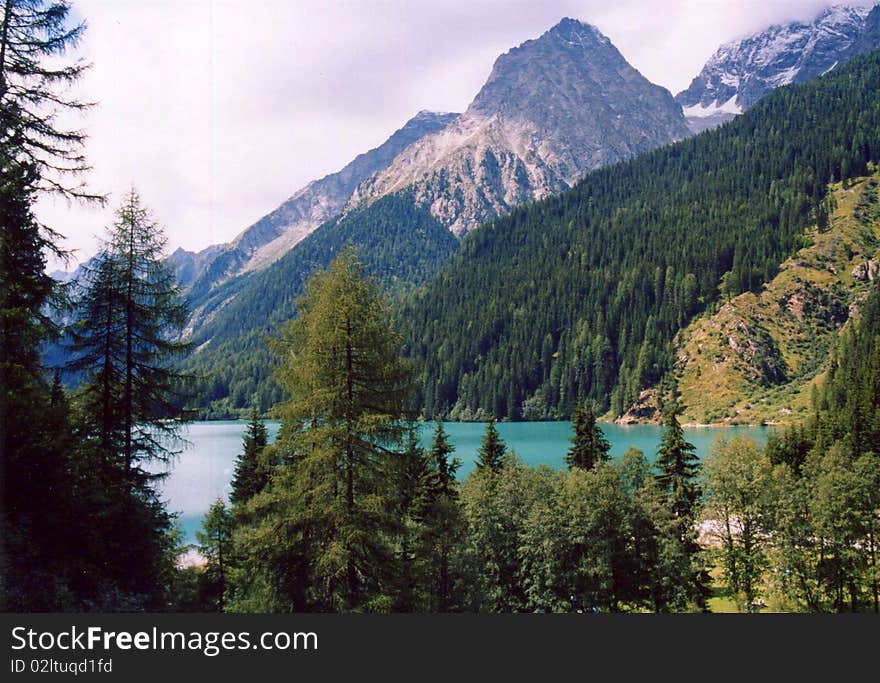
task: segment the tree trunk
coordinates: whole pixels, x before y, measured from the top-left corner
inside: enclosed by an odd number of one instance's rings
[[[129,222],[129,233],[126,302],[126,370],[124,399],[125,419],[125,467],[130,491],[133,484],[132,468],[133,462],[132,443],[133,421],[133,383],[134,361],[133,357],[134,319],[133,285],[134,275],[134,198],[132,197],[130,208],[131,213],[128,218]]]
[[[2,28],[0,31],[0,103],[5,96],[7,90],[6,71],[6,56],[8,40],[8,32],[10,11],[12,2],[10,0],[6,0],[4,4],[4,14]]]
[[[353,427],[354,411],[353,380],[353,364],[352,331],[351,320],[346,318],[346,387],[347,391],[346,440],[346,506],[349,525],[354,523],[354,462]],[[359,601],[359,588],[353,549],[350,545],[347,549],[347,570],[349,601],[349,605],[352,609],[357,606]]]

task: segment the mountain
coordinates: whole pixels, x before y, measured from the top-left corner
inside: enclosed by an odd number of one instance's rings
[[[182,248],[178,248],[168,257],[167,261],[174,271],[178,282],[184,289],[189,289],[212,261],[225,251],[224,245],[212,245],[196,253],[187,251]]]
[[[445,415],[453,419],[496,418],[567,419],[578,400],[593,400],[617,417],[646,389],[668,380],[675,365],[675,336],[696,316],[711,310],[723,298],[757,292],[777,275],[780,265],[806,245],[812,230],[829,230],[828,182],[868,175],[880,158],[880,51],[855,59],[812,81],[774,90],[743,115],[717,129],[590,174],[574,188],[558,196],[524,206],[468,235],[455,255],[428,284],[409,293],[398,316],[412,356],[421,369],[421,405],[426,416]],[[790,377],[769,368],[768,381],[778,382]]]
[[[828,200],[831,211],[827,227],[808,231],[805,246],[780,266],[778,273],[757,292],[746,292],[731,298],[717,309],[695,319],[676,337],[674,374],[684,410],[683,421],[702,423],[774,423],[804,420],[811,411],[812,395],[827,367],[829,352],[836,345],[840,332],[859,309],[880,273],[880,172],[871,176],[835,184]]]
[[[867,53],[875,49],[880,48],[880,5],[875,5],[871,10],[866,19],[863,30],[848,49],[842,56],[842,60],[847,60]]]
[[[355,245],[368,271],[399,292],[427,281],[458,248],[457,236],[517,205],[567,188],[591,168],[611,163],[686,136],[688,127],[670,92],[649,83],[623,59],[607,38],[594,28],[567,18],[541,36],[499,57],[489,79],[463,115],[422,115],[413,120],[439,129],[422,135],[392,159],[382,158],[387,167],[361,182],[343,211],[327,220],[307,238],[288,248],[289,231],[276,238],[275,223],[289,224],[289,209],[282,207],[247,231],[212,262],[190,288],[189,298],[194,310],[189,331],[197,349],[186,365],[202,374],[213,369],[216,380],[206,393],[213,415],[233,414],[258,395],[263,406],[278,393],[265,378],[273,362],[261,336],[295,313],[293,303],[309,273],[328,264],[345,244]],[[316,203],[327,213],[337,208],[358,174],[349,173],[331,202]],[[411,161],[430,153],[434,159],[426,176],[406,174],[416,170]],[[256,262],[271,250],[276,261]],[[189,269],[188,259],[179,254],[178,262]],[[247,242],[264,246],[246,249]],[[302,202],[303,192],[291,201]],[[326,178],[320,191],[327,194]],[[314,185],[306,189],[316,197]]]
[[[308,184],[273,211],[242,232],[230,244],[210,247],[211,258],[192,260],[199,261],[197,271],[191,279],[194,299],[203,297],[220,282],[236,275],[266,266],[280,257],[324,222],[340,213],[358,184],[368,176],[387,167],[400,152],[423,137],[444,128],[456,118],[458,114],[421,111],[378,147],[358,156],[341,170]]]
[[[395,293],[428,281],[458,248],[458,240],[424,208],[417,207],[407,195],[398,194],[385,197],[369,207],[360,208],[325,223],[270,266],[232,279],[218,286],[200,310],[192,337],[197,350],[184,363],[184,368],[198,377],[208,378],[198,390],[205,417],[236,417],[236,411],[250,406],[255,399],[264,411],[283,398],[272,374],[277,361],[266,345],[265,338],[275,334],[278,324],[295,316],[295,301],[303,292],[305,282],[315,270],[325,268],[344,247],[354,247],[365,269],[385,288]]]
[[[389,166],[361,183],[348,204],[349,209],[407,188],[418,203],[459,236],[481,223],[496,217],[525,202],[555,194],[574,185],[587,172],[685,137],[688,133],[686,122],[669,91],[648,81],[624,59],[606,36],[593,26],[566,18],[536,39],[528,41],[497,58],[488,80],[465,112],[441,131],[427,135],[401,153]]]
[[[880,46],[877,33],[867,31],[869,13],[873,12],[876,24],[878,8],[835,6],[825,10],[810,23],[796,22],[772,26],[765,30],[722,45],[686,90],[675,96],[695,133],[744,112],[774,88],[792,83],[800,83],[825,73],[841,63]]]

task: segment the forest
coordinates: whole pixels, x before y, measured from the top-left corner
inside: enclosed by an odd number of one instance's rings
[[[465,237],[460,245],[407,196],[392,196],[323,226],[264,273],[234,278],[211,293],[190,296],[197,309],[208,296],[204,312],[236,295],[210,322],[196,327],[197,351],[184,364],[197,374],[218,367],[196,403],[204,416],[237,416],[245,413],[255,396],[264,410],[281,398],[263,336],[289,317],[305,278],[318,267],[325,267],[344,244],[355,244],[370,272],[395,285],[395,315],[421,376],[417,401],[427,419],[438,414],[454,420],[509,419],[569,419],[580,396],[594,401],[613,418],[622,414],[642,390],[662,382],[672,367],[674,335],[696,316],[743,291],[759,291],[785,259],[802,247],[808,227],[828,223],[827,183],[867,174],[868,165],[880,160],[878,138],[878,57],[869,54],[808,83],[774,90],[744,114],[718,129],[589,174],[569,192],[521,207]]]
[[[726,602],[741,612],[878,612],[880,499],[880,285],[874,284],[834,348],[808,420],[777,434],[763,448],[745,439],[720,440],[702,462],[684,436],[674,386],[663,404],[663,435],[656,454],[632,449],[614,461],[597,417],[668,367],[670,334],[720,296],[757,287],[797,245],[806,224],[827,221],[826,183],[863,174],[878,157],[880,55],[874,53],[811,83],[777,91],[741,118],[719,130],[591,175],[571,193],[526,207],[475,231],[460,245],[406,197],[389,198],[369,215],[327,225],[300,253],[311,254],[307,273],[294,255],[252,279],[265,288],[235,304],[262,311],[253,339],[265,344],[277,388],[260,396],[256,376],[237,399],[252,409],[228,500],[217,500],[196,535],[200,563],[186,564],[182,528],[159,494],[155,463],[171,463],[182,448],[179,427],[197,413],[195,394],[213,381],[206,368],[191,364],[194,341],[185,334],[192,311],[166,259],[165,233],[134,187],[119,201],[99,252],[75,286],[64,286],[46,274],[47,257],[62,254],[60,234],[36,219],[35,202],[49,195],[100,205],[107,199],[88,187],[84,135],[44,111],[86,111],[90,106],[68,95],[86,67],[63,59],[83,34],[66,3],[7,0],[0,40],[0,393],[0,610],[21,612],[702,612]],[[501,441],[495,420],[526,415],[572,417],[572,439],[564,470],[528,467]],[[464,479],[440,418],[465,414],[487,420],[476,469]],[[69,389],[39,351],[62,337],[79,384]],[[281,432],[270,444],[262,412],[276,398]],[[431,445],[421,448],[413,425],[437,419]],[[284,293],[271,287],[270,271],[292,284]],[[229,387],[242,360],[234,360],[220,381]],[[217,317],[217,335],[237,332]],[[859,210],[871,217],[877,209],[867,199]]]

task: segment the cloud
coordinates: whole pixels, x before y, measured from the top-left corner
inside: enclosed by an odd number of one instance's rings
[[[75,0],[75,11],[89,23],[80,51],[94,65],[78,88],[83,98],[100,102],[84,121],[90,136],[86,152],[94,168],[89,179],[93,189],[111,194],[109,207],[99,210],[43,201],[38,209],[43,219],[68,237],[67,244],[85,258],[95,251],[96,238],[111,221],[115,201],[134,183],[168,235],[170,247],[194,250],[230,239],[312,180],[339,169],[359,153],[376,146],[420,109],[463,111],[484,82],[496,57],[517,44],[540,35],[566,15],[596,24],[644,76],[676,92],[684,88],[721,43],[779,21],[810,18],[829,3],[818,0],[682,0],[646,3],[642,0],[546,0],[542,2],[507,0],[414,1],[410,0],[280,0],[249,3],[226,0]]]

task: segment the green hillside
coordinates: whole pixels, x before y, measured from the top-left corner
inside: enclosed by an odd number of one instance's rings
[[[431,282],[409,295],[399,314],[413,356],[421,363],[424,412],[466,419],[488,414],[515,419],[568,417],[578,397],[589,397],[619,415],[642,389],[656,384],[674,368],[674,340],[678,331],[720,298],[759,289],[775,277],[781,263],[807,244],[806,233],[811,225],[828,226],[827,183],[868,174],[868,163],[880,159],[880,57],[875,52],[811,82],[776,90],[747,112],[722,128],[593,173],[567,194],[519,209],[467,236],[458,253]]]
[[[234,417],[256,402],[264,411],[283,398],[273,376],[276,363],[265,342],[266,335],[274,334],[278,324],[294,316],[296,299],[302,294],[304,283],[315,270],[325,268],[345,246],[353,244],[366,270],[390,291],[400,291],[429,280],[458,247],[458,240],[425,209],[417,208],[407,195],[386,196],[369,207],[360,209],[326,223],[267,269],[234,279],[195,300],[197,322],[192,336],[196,350],[184,363],[184,368],[198,377],[194,393],[196,405],[206,417]]]
[[[809,231],[810,244],[784,262],[777,275],[756,294],[748,292],[723,302],[717,312],[698,317],[677,338],[675,376],[685,410],[683,420],[700,423],[789,423],[802,420],[811,411],[813,399],[840,331],[863,301],[878,273],[877,251],[880,246],[880,181],[876,175],[834,186],[830,196],[833,209],[827,229]]]

